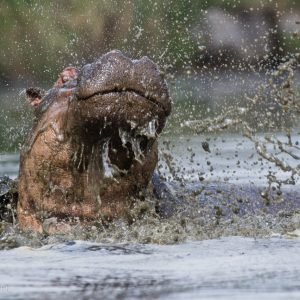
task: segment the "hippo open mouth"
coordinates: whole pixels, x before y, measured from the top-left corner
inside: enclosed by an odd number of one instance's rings
[[[171,104],[166,83],[156,65],[147,56],[139,60],[131,60],[118,51],[111,51],[93,63],[83,66],[79,72],[72,67],[66,68],[54,86],[40,100],[37,89],[27,90],[27,95],[32,98],[31,104],[36,107],[37,119],[21,155],[18,215],[21,227],[42,231],[46,221],[54,217],[64,223],[73,224],[75,219],[84,222],[98,221],[100,217],[114,218],[122,215],[126,209],[130,209],[134,197],[138,197],[147,187],[157,163],[157,137],[163,129],[167,118],[171,110]]]
[[[101,161],[102,167],[109,165],[114,170],[119,170],[115,174],[129,171],[134,160],[141,162],[151,148],[157,137],[164,127],[166,118],[170,113],[171,107],[166,84],[155,64],[149,59],[145,57],[140,60],[131,60],[118,51],[112,51],[91,64],[84,66],[78,77],[77,92],[77,100],[71,104],[71,111],[75,112],[72,116],[75,120],[71,122],[75,127],[71,129],[74,143],[78,148],[75,153],[83,153],[78,161],[79,156],[75,154],[75,164],[80,168],[87,169],[94,152],[103,152],[101,160],[106,156],[106,162]],[[110,175],[113,172],[105,172]]]

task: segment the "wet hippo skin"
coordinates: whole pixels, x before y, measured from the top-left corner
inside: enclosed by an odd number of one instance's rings
[[[73,224],[82,223],[91,224],[103,217],[110,219],[122,216],[123,212],[131,207],[135,198],[139,196],[148,185],[157,163],[157,137],[164,127],[166,119],[170,113],[171,107],[167,86],[156,65],[147,56],[139,60],[131,60],[118,51],[113,51],[104,55],[98,60],[85,66],[80,70],[66,68],[52,89],[46,92],[40,92],[34,89],[28,90],[27,94],[36,110],[36,121],[21,152],[19,182],[19,198],[17,212],[20,228],[42,232],[44,224],[49,224],[49,220],[55,221],[49,232],[64,230]]]

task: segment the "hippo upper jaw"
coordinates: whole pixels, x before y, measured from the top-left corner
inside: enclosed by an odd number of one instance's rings
[[[144,100],[149,101],[158,106],[163,110],[166,118],[170,114],[171,108],[171,104],[168,93],[168,89],[162,75],[153,62],[149,58],[145,57],[139,60],[132,60],[126,57],[118,50],[114,50],[104,55],[98,60],[92,64],[87,65],[83,67],[79,75],[78,84],[78,99],[85,100],[95,96],[102,96],[108,94],[117,94],[122,95],[124,92],[138,95]]]

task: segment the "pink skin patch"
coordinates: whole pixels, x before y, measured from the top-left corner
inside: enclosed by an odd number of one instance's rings
[[[78,70],[74,67],[67,67],[60,73],[59,77],[56,82],[55,81],[54,87],[58,88],[62,86],[62,85],[71,80],[77,79],[78,75]]]

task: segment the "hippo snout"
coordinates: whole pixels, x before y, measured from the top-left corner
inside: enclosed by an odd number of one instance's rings
[[[132,60],[123,55],[120,51],[114,50],[104,55],[92,64],[86,65],[82,68],[78,78],[78,99],[85,99],[90,98],[96,95],[101,95],[111,93],[129,92],[134,93],[161,107],[164,111],[166,116],[170,115],[171,108],[171,103],[169,98],[168,89],[164,79],[156,64],[146,57],[143,57],[139,60]]]

